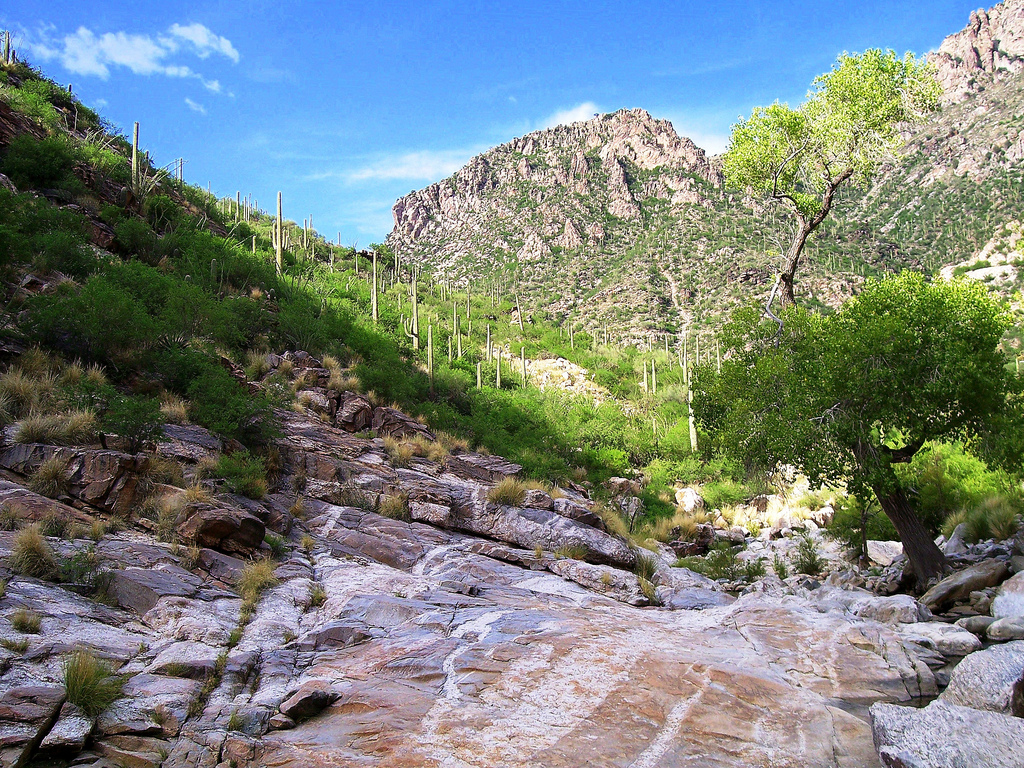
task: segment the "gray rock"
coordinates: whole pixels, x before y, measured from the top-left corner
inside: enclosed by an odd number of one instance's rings
[[[473,480],[483,482],[498,482],[506,477],[517,476],[523,468],[498,456],[487,455],[472,453],[446,457],[444,464],[446,470],[455,476],[467,480]]]
[[[368,399],[361,395],[351,392],[341,392],[340,397],[340,403],[335,415],[335,424],[340,428],[352,433],[361,432],[370,428],[373,418],[373,408]]]
[[[65,698],[64,687],[29,685],[10,688],[0,696],[0,765],[16,767],[24,765],[36,747],[42,740],[57,718]]]
[[[905,641],[912,642],[937,652],[947,659],[962,657],[981,649],[981,641],[972,633],[958,626],[937,621],[898,625],[897,630],[900,636]]]
[[[179,514],[177,531],[183,541],[194,543],[199,546],[237,554],[250,554],[261,546],[265,535],[265,527],[263,522],[251,514],[239,509],[218,507],[212,504],[198,503],[189,505]]]
[[[553,505],[549,508],[554,510],[557,514],[590,526],[602,531],[606,531],[605,523],[600,517],[585,506],[570,499],[566,498],[562,498],[553,500]]]
[[[972,592],[1001,583],[1008,574],[1008,565],[1001,560],[990,559],[969,567],[943,579],[924,594],[920,602],[934,612],[939,612],[954,602],[967,598]]]
[[[277,713],[270,718],[269,723],[270,728],[274,730],[286,730],[294,728],[296,724],[295,720],[287,716],[280,713]]]
[[[1015,641],[976,652],[969,655],[953,669],[948,687],[938,698],[948,703],[1022,717],[1024,717],[1024,641]]]
[[[994,618],[999,619],[1010,617],[1024,617],[1024,572],[1020,572],[1011,577],[1000,586],[991,604],[991,614]]]
[[[903,546],[901,542],[895,541],[881,541],[869,540],[867,543],[867,552],[869,560],[883,567],[891,565],[893,561],[903,554]]]
[[[980,637],[984,637],[988,627],[996,620],[992,617],[988,616],[972,616],[959,619],[954,624],[963,628]]]
[[[298,690],[284,701],[280,707],[281,713],[296,722],[307,719],[317,714],[339,698],[339,694],[333,690],[329,681],[321,680],[311,680],[301,685]]]
[[[128,568],[114,571],[109,592],[121,607],[129,609],[141,616],[154,607],[161,597],[168,596],[190,597],[196,593],[201,585],[201,580],[184,570],[175,566],[162,565],[150,568]]]
[[[960,555],[968,552],[968,546],[966,542],[966,523],[959,523],[955,528],[949,539],[942,546],[943,553],[947,556]]]
[[[990,640],[995,641],[1024,640],[1024,617],[1008,617],[1006,618],[998,619],[989,625],[986,632],[986,637]]]
[[[57,721],[38,746],[41,751],[69,753],[76,753],[82,750],[94,727],[94,719],[85,715],[78,707],[69,702],[65,702],[61,710]]]
[[[936,700],[923,709],[880,703],[873,704],[870,713],[874,743],[883,764],[891,768],[973,768],[977,766],[998,766],[1002,768],[1024,768],[1024,720],[1010,716],[963,707]]]
[[[213,673],[219,650],[206,644],[193,641],[180,641],[172,644],[160,652],[146,670],[150,674],[162,674],[174,677],[183,677],[193,679],[204,679]]]

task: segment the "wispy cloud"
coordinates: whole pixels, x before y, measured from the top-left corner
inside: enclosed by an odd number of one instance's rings
[[[484,149],[479,147],[447,150],[425,150],[400,154],[382,156],[362,166],[339,174],[347,181],[390,180],[434,181],[449,176],[459,169],[474,155]],[[340,175],[335,172],[319,176],[323,178]]]
[[[186,104],[192,111],[205,115],[207,111],[203,105],[198,103],[187,97],[184,100]]]
[[[222,89],[219,81],[209,79],[177,60],[178,54],[189,53],[203,60],[217,54],[238,64],[241,55],[228,39],[217,35],[202,24],[195,23],[187,25],[173,24],[166,33],[154,36],[147,34],[135,34],[122,31],[98,34],[83,26],[74,32],[55,39],[50,26],[34,34],[27,34],[24,47],[37,58],[46,61],[57,61],[68,71],[77,74],[108,79],[112,69],[124,68],[135,74],[148,75],[158,74],[170,77],[198,79],[209,91],[219,93]]]
[[[601,109],[592,101],[588,101],[573,107],[557,111],[541,122],[543,128],[549,128],[561,125],[592,119],[595,115],[600,113]]]

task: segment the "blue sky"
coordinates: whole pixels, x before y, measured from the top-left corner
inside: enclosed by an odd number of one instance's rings
[[[223,195],[253,194],[265,209],[281,189],[287,217],[300,221],[311,214],[316,229],[347,244],[381,242],[391,228],[391,205],[399,196],[450,175],[473,155],[531,130],[625,107],[643,107],[710,151],[721,152],[735,117],[776,99],[799,103],[814,76],[828,69],[839,52],[882,46],[921,54],[938,46],[944,37],[964,27],[978,0],[867,0],[852,2],[730,0],[716,3],[666,2],[389,2],[300,3],[283,0],[105,3],[88,0],[15,0],[0,7],[0,26],[10,27],[21,50],[51,78],[66,84],[126,134],[138,119],[143,144],[161,164],[185,157],[185,178]]]

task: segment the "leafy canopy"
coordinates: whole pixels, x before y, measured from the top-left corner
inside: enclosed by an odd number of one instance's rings
[[[854,494],[886,487],[895,479],[891,464],[909,459],[926,441],[944,438],[966,438],[982,432],[1005,409],[1010,382],[998,345],[1009,318],[979,283],[964,280],[927,282],[917,273],[907,273],[868,283],[862,293],[849,301],[833,316],[823,316],[794,306],[785,311],[783,335],[775,342],[776,325],[762,323],[760,309],[738,310],[724,331],[727,354],[720,374],[709,368],[700,369],[695,384],[695,416],[721,446],[758,465],[791,464],[807,474],[813,485],[849,480]]]
[[[777,102],[769,106],[755,108],[749,118],[734,125],[725,159],[725,173],[730,183],[788,203],[804,218],[813,218],[821,211],[826,191],[847,178],[865,182],[900,145],[899,127],[937,108],[940,89],[928,66],[908,52],[902,59],[895,52],[872,49],[859,55],[841,54],[832,70],[816,78],[804,104],[795,109]]]

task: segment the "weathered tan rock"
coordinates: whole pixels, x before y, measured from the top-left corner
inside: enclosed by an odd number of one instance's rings
[[[934,650],[945,658],[956,658],[963,657],[980,649],[981,641],[972,633],[955,625],[938,621],[922,622],[901,624],[897,626],[897,631],[905,641],[917,643],[926,648]]]
[[[177,530],[181,540],[198,545],[231,553],[248,554],[259,548],[265,536],[265,527],[263,522],[249,513],[236,508],[225,508],[207,503],[194,503],[186,506],[178,516]]]
[[[499,456],[494,456],[471,453],[448,456],[444,462],[445,470],[458,478],[483,482],[498,482],[506,477],[513,477],[523,470],[521,466],[508,461]]]
[[[1024,617],[1006,617],[993,622],[986,628],[986,637],[990,640],[1000,642],[1012,640],[1024,640]]]
[[[966,599],[972,592],[1001,583],[1009,574],[1008,566],[1002,560],[990,559],[969,567],[943,579],[925,593],[921,598],[920,602],[934,612],[938,612],[956,601]]]
[[[870,711],[874,741],[884,765],[890,768],[948,768],[953,766],[997,766],[1004,768],[1021,768],[1024,764],[1024,719],[954,705],[938,699],[922,709],[879,703],[872,706]]]
[[[1016,641],[971,653],[953,669],[948,685],[939,698],[951,704],[1016,716],[1024,718],[1024,641]]]

